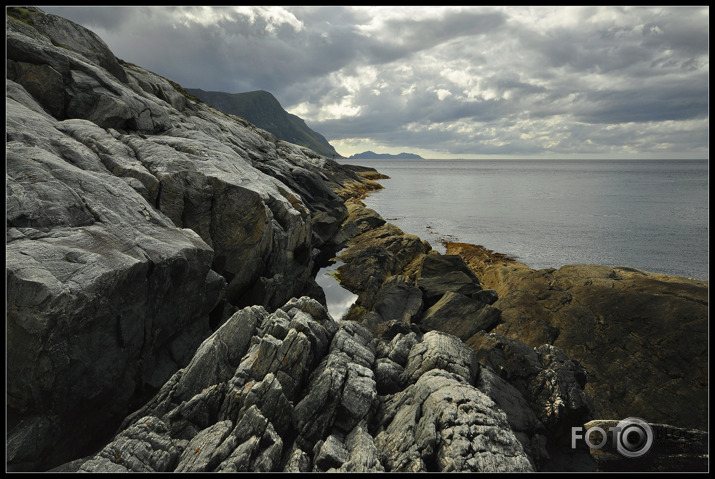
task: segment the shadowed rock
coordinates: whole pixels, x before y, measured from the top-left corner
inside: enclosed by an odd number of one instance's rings
[[[480,331],[489,331],[500,321],[501,311],[480,301],[456,292],[449,291],[445,293],[437,303],[424,312],[417,322],[422,327],[428,330],[439,330],[454,334],[464,341]]]

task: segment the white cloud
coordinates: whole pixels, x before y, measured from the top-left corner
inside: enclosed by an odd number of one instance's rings
[[[619,155],[708,156],[709,7],[703,7],[285,7],[59,8],[57,12],[95,29],[119,57],[177,81],[184,86],[230,92],[270,90],[286,109],[301,117],[336,146],[396,149],[401,152],[427,148],[444,155],[492,154],[507,155]]]

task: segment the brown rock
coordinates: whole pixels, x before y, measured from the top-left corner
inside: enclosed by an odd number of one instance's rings
[[[546,343],[555,345],[582,364],[588,372],[587,392],[593,399],[597,417],[623,418],[633,416],[677,426],[707,428],[708,406],[708,282],[682,277],[651,273],[623,266],[610,267],[594,265],[565,266],[560,269],[533,270],[504,256],[473,245],[449,244],[446,252],[460,254],[479,276],[485,286],[497,291],[500,299],[493,304],[501,310],[503,323],[495,328],[494,332],[523,341],[534,347]]]

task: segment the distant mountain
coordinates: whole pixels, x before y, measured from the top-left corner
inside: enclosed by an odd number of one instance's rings
[[[365,151],[365,152],[353,155],[348,158],[351,159],[423,159],[422,157],[416,154],[408,153],[400,153],[395,155],[382,153],[382,154],[369,151]]]
[[[303,119],[284,110],[276,98],[270,93],[262,90],[250,92],[233,94],[229,93],[186,88],[185,90],[207,104],[225,113],[232,114],[242,117],[257,126],[272,133],[279,139],[307,147],[324,156],[340,158],[341,157],[322,135],[309,128]]]

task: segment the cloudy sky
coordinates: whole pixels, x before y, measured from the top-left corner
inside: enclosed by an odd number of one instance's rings
[[[74,21],[98,33],[118,57],[176,81],[185,87],[233,93],[260,90],[270,91],[288,111],[301,117],[345,156],[368,150],[388,153],[411,152],[432,158],[708,158],[709,7],[404,7],[310,7],[240,6],[236,7],[40,7]]]

